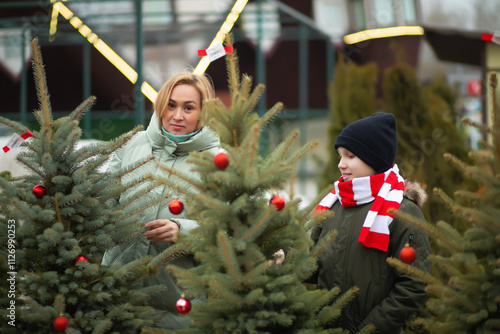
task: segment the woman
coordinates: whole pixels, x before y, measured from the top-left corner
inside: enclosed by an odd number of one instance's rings
[[[155,112],[146,131],[142,131],[133,137],[112,159],[108,171],[113,172],[140,162],[153,155],[155,159],[123,177],[122,182],[127,183],[140,178],[149,173],[165,178],[169,176],[156,163],[187,173],[191,171],[186,159],[191,151],[211,151],[217,153],[219,146],[219,138],[209,127],[203,125],[200,118],[204,102],[214,98],[214,89],[207,76],[184,73],[174,76],[166,82],[160,90],[155,102]],[[174,190],[165,186],[160,186],[140,198],[141,203],[152,203],[164,198],[161,202],[148,208],[142,212],[142,218],[145,224],[146,232],[130,244],[118,246],[106,252],[103,259],[103,265],[110,265],[116,262],[127,263],[148,255],[155,256],[174,243],[179,233],[187,233],[198,225],[196,221],[183,218],[183,214],[174,216],[169,210],[168,205],[171,199],[181,197]],[[150,286],[160,284],[166,286],[166,290],[151,297],[150,304],[162,318],[155,326],[168,329],[179,329],[187,327],[190,321],[189,317],[177,314],[175,304],[182,294],[174,278],[163,268],[158,276],[148,278],[145,284]],[[148,185],[142,184],[128,190],[120,196],[120,201],[128,201],[142,191]],[[187,268],[194,266],[192,257],[185,256],[171,262],[176,265]],[[192,303],[201,302],[194,299]]]
[[[425,285],[413,277],[402,273],[385,262],[388,257],[398,257],[402,248],[408,243],[417,251],[417,259],[412,265],[427,272],[431,272],[431,264],[429,260],[430,246],[427,234],[422,230],[403,220],[396,218],[390,209],[407,213],[419,219],[425,219],[420,208],[426,198],[425,192],[415,183],[405,183],[394,163],[397,149],[396,122],[393,114],[377,113],[349,124],[338,136],[335,144],[340,160],[338,167],[342,175],[335,183],[335,190],[328,194],[320,203],[317,210],[333,210],[334,216],[328,218],[312,232],[312,238],[316,243],[334,229],[339,233],[325,248],[318,258],[318,271],[316,281],[318,288],[329,289],[338,287],[344,292],[356,285],[359,289],[356,298],[342,309],[342,314],[335,325],[355,333],[367,325],[371,324],[375,325],[375,333],[399,333],[407,320],[424,305],[426,298]]]

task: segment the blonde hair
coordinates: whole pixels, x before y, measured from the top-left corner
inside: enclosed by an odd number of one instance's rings
[[[177,86],[182,85],[190,85],[197,89],[201,97],[201,109],[203,113],[204,100],[205,101],[215,98],[214,88],[211,79],[205,74],[196,74],[189,72],[183,72],[175,75],[168,80],[159,91],[154,104],[154,109],[157,115],[160,126],[161,124],[162,116],[167,109],[173,89]],[[203,125],[200,119],[197,129],[201,128]]]

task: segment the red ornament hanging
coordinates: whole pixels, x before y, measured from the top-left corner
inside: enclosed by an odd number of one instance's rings
[[[214,163],[217,168],[222,170],[226,169],[229,165],[229,159],[226,153],[222,152],[215,155],[214,159]]]
[[[85,261],[88,262],[88,260],[85,256],[81,255],[79,256],[78,256],[75,262],[75,264],[81,261]]]
[[[188,313],[191,309],[191,302],[182,295],[180,299],[176,302],[176,307],[179,314],[184,314]]]
[[[58,317],[54,320],[53,325],[54,329],[58,332],[62,332],[66,331],[67,327],[68,329],[70,324],[69,321],[66,317],[61,316],[59,317]]]
[[[401,249],[399,256],[400,260],[405,263],[409,264],[413,263],[416,259],[417,255],[416,250],[407,243],[404,248]]]
[[[284,208],[285,204],[285,200],[282,196],[278,195],[275,195],[271,198],[270,203],[270,204],[274,204],[279,212],[281,210]]]
[[[184,205],[182,201],[178,199],[173,199],[169,204],[169,209],[172,214],[176,215],[181,214],[184,208]]]
[[[43,198],[46,194],[47,190],[44,186],[40,185],[38,185],[33,188],[33,193],[37,199],[39,199]]]

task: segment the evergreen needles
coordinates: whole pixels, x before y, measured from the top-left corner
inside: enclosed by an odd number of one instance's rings
[[[80,119],[96,99],[91,96],[67,116],[53,120],[50,101],[40,49],[36,38],[33,42],[33,65],[40,108],[35,114],[40,126],[40,131],[33,131],[33,137],[25,141],[24,146],[17,158],[30,173],[17,179],[0,178],[0,260],[3,283],[10,277],[15,277],[8,294],[2,290],[1,300],[2,316],[1,332],[49,333],[54,331],[53,323],[56,318],[62,316],[69,320],[68,333],[124,333],[135,332],[154,323],[155,317],[153,310],[143,305],[150,295],[158,291],[159,287],[141,288],[142,280],[152,274],[153,269],[148,266],[149,258],[140,259],[125,266],[118,264],[108,268],[100,266],[101,258],[105,250],[137,236],[140,227],[137,215],[145,206],[138,206],[139,198],[134,202],[119,204],[117,198],[127,185],[121,185],[120,175],[110,175],[100,170],[112,154],[137,132],[138,128],[109,143],[99,143],[78,149],[77,142],[81,139]],[[23,125],[0,116],[0,123],[7,125],[17,132],[27,132],[27,128]],[[32,192],[37,185],[39,190],[36,195]]]

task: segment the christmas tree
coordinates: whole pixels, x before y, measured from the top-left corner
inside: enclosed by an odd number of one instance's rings
[[[205,304],[195,305],[189,313],[193,320],[192,327],[177,333],[331,333],[334,329],[324,330],[340,313],[343,305],[355,297],[356,287],[341,295],[338,289],[327,291],[310,289],[303,283],[315,270],[315,257],[333,237],[333,233],[319,244],[313,245],[307,230],[319,222],[322,217],[311,213],[324,193],[319,194],[317,201],[303,208],[299,208],[300,199],[286,196],[283,190],[294,171],[294,164],[313,147],[315,142],[297,149],[298,132],[294,132],[265,157],[259,155],[260,132],[282,109],[280,102],[260,117],[253,111],[264,88],[261,84],[253,88],[251,78],[245,75],[240,77],[236,54],[227,54],[231,106],[227,107],[218,100],[207,103],[204,122],[219,134],[222,148],[220,153],[214,156],[207,152],[192,153],[190,160],[199,174],[200,180],[193,180],[174,170],[163,168],[176,177],[166,179],[151,177],[185,195],[186,215],[198,221],[201,225],[189,234],[182,234],[177,242],[177,247],[191,250],[200,266],[187,270],[172,265],[168,267],[184,288],[185,297],[179,301],[184,311],[188,313],[190,297],[205,295],[209,298]],[[282,264],[277,264],[275,252],[286,251],[286,258]],[[179,184],[189,182],[192,192]]]
[[[439,221],[435,224],[416,221],[408,217],[402,217],[427,230],[436,243],[437,248],[430,257],[434,265],[433,275],[427,275],[394,259],[388,260],[396,267],[420,278],[428,284],[429,299],[425,310],[427,315],[416,319],[413,323],[414,327],[423,329],[432,333],[498,333],[500,329],[500,312],[499,308],[500,294],[499,261],[500,253],[499,241],[500,235],[500,185],[499,181],[500,159],[500,117],[497,100],[497,78],[494,72],[490,80],[490,86],[493,92],[494,123],[492,127],[474,123],[468,119],[462,119],[468,124],[476,127],[489,137],[490,141],[480,143],[484,150],[469,153],[475,164],[468,165],[453,155],[446,153],[445,158],[468,178],[478,182],[481,186],[477,191],[457,190],[452,198],[441,189],[433,190],[452,211],[454,220],[467,221],[467,227],[463,233],[454,227],[454,222]]]
[[[339,160],[334,144],[341,130],[350,123],[379,111],[391,113],[396,115],[398,135],[398,149],[396,161],[405,179],[419,181],[427,190],[438,186],[447,192],[462,184],[468,188],[473,186],[473,182],[468,182],[461,173],[450,166],[442,163],[442,154],[449,152],[462,159],[467,160],[468,145],[460,133],[456,123],[455,96],[453,90],[439,77],[431,84],[427,86],[419,84],[415,69],[405,62],[405,54],[395,43],[392,47],[397,59],[397,64],[385,70],[382,85],[382,95],[377,102],[376,90],[378,66],[374,63],[359,65],[352,62],[346,63],[341,60],[336,64],[335,78],[329,91],[332,97],[331,110],[331,123],[328,130],[329,148],[329,158],[319,184],[323,186],[330,184],[339,177],[337,166]],[[431,196],[422,211],[429,220],[448,219],[452,216],[448,209],[444,207],[438,198]]]
[[[385,111],[396,115],[398,135],[398,155],[396,160],[405,178],[412,180],[417,180],[430,190],[437,186],[449,193],[461,185],[470,188],[473,182],[467,182],[463,175],[456,169],[442,162],[442,157],[444,153],[448,152],[468,162],[467,152],[470,148],[465,139],[461,134],[457,125],[457,117],[454,105],[455,101],[450,87],[438,77],[432,84],[426,87],[419,84],[415,69],[402,61],[385,71],[383,86],[385,98],[384,107]],[[425,216],[432,221],[440,219],[448,220],[452,217],[450,212],[437,197],[431,196],[427,204],[422,210]]]
[[[154,323],[153,310],[143,305],[145,301],[160,288],[154,287],[143,289],[140,281],[155,270],[150,263],[151,259],[145,258],[123,266],[103,267],[99,263],[105,250],[115,245],[124,243],[137,236],[140,229],[136,214],[148,206],[141,202],[139,197],[128,203],[118,204],[116,199],[125,188],[133,185],[122,185],[119,178],[130,171],[120,171],[121,175],[110,175],[100,170],[112,153],[126,142],[138,129],[111,142],[77,148],[82,132],[78,124],[82,114],[91,107],[95,97],[89,98],[67,116],[53,120],[49,96],[38,41],[33,40],[33,65],[40,109],[34,113],[41,130],[31,131],[21,124],[0,116],[0,122],[22,135],[17,138],[24,146],[17,158],[30,172],[25,176],[15,179],[0,177],[0,232],[2,279],[2,286],[7,282],[7,289],[2,288],[2,332],[43,333],[63,332],[72,333],[133,333]]]

